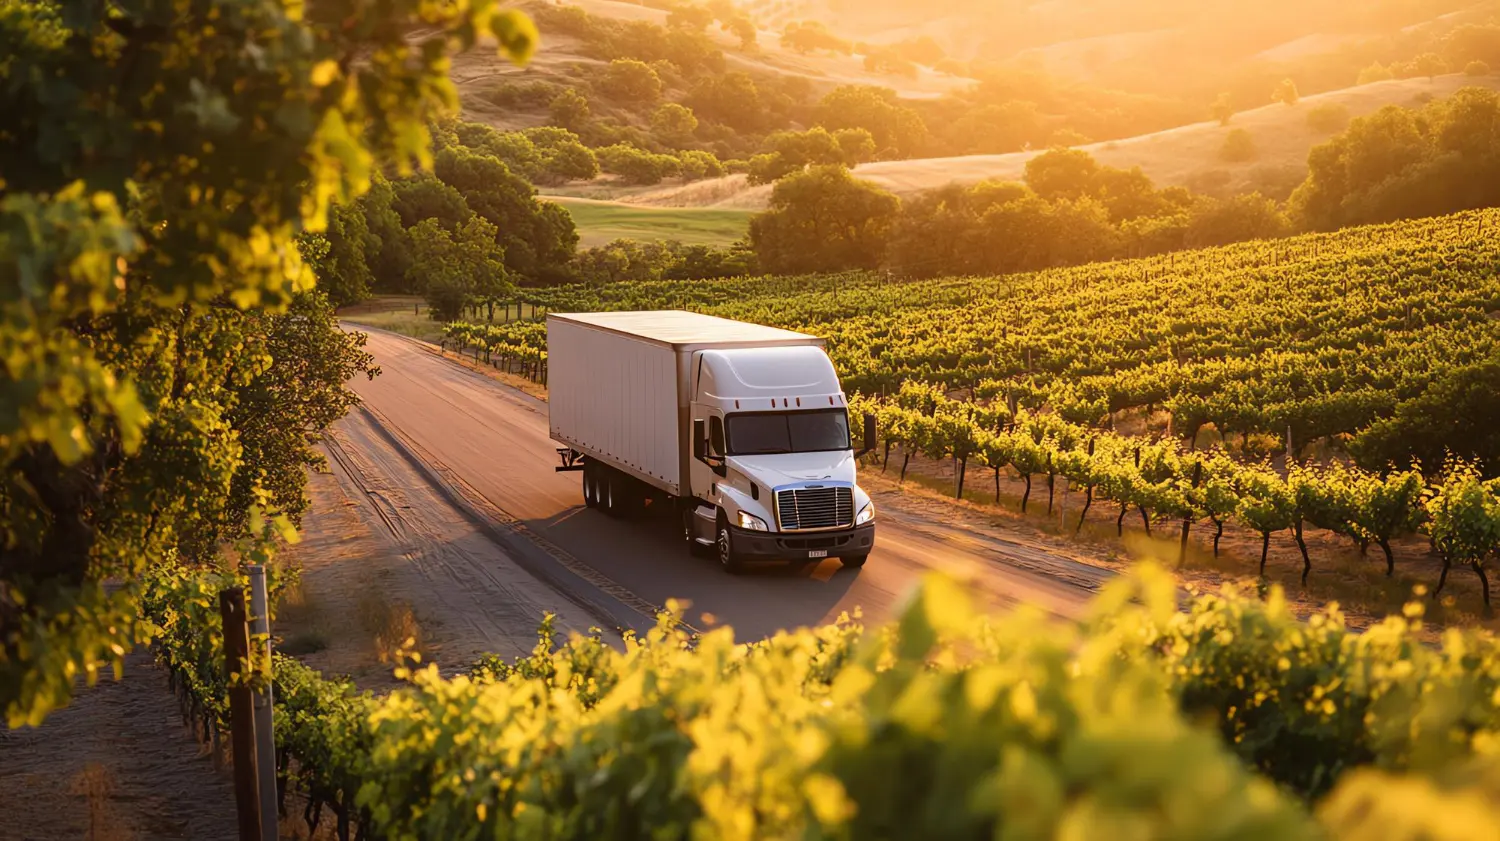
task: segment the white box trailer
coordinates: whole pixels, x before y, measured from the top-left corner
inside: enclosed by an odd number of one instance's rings
[[[672,505],[680,516],[691,548],[715,548],[725,566],[734,570],[745,559],[839,557],[849,565],[861,565],[873,544],[873,506],[855,482],[855,461],[844,395],[820,337],[682,311],[650,311],[547,315],[550,436],[561,445],[562,470],[581,470],[585,504],[614,515],[637,513],[651,506]],[[873,419],[866,419],[866,447],[873,446]]]

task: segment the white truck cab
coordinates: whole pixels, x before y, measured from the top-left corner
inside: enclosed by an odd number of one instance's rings
[[[548,315],[549,409],[553,439],[561,444],[562,470],[581,470],[585,504],[619,516],[661,504],[673,505],[690,548],[712,552],[726,569],[737,572],[746,561],[838,558],[846,566],[861,567],[874,545],[874,506],[856,481],[856,459],[874,446],[874,417],[862,419],[863,447],[855,451],[846,398],[821,338],[684,311]]]

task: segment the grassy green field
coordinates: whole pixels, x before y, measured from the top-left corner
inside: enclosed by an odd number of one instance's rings
[[[573,217],[580,236],[580,247],[593,247],[618,239],[628,239],[642,241],[674,240],[687,244],[726,246],[747,234],[752,211],[700,208],[661,208],[569,197],[548,196],[542,198],[564,206]]]
[[[340,319],[351,324],[372,327],[435,343],[441,341],[443,334],[443,323],[431,319],[428,306],[419,296],[393,295],[380,295],[360,303],[340,309],[338,314]],[[532,305],[522,305],[522,317],[530,318],[536,314]],[[496,322],[504,322],[506,317],[497,311]]]

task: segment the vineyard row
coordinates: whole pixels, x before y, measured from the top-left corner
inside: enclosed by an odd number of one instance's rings
[[[1216,555],[1225,523],[1234,520],[1262,536],[1260,570],[1263,575],[1271,537],[1276,532],[1291,531],[1302,555],[1304,585],[1312,566],[1303,532],[1305,522],[1350,539],[1363,550],[1372,544],[1384,550],[1388,576],[1394,572],[1393,539],[1419,531],[1427,535],[1444,564],[1433,595],[1442,592],[1451,566],[1468,566],[1480,577],[1486,606],[1490,598],[1485,560],[1500,553],[1500,480],[1484,481],[1472,465],[1453,460],[1441,476],[1428,477],[1415,467],[1378,474],[1336,461],[1325,465],[1291,463],[1284,476],[1267,463],[1247,464],[1232,459],[1222,450],[1192,451],[1172,439],[1149,441],[1072,424],[1056,416],[950,400],[935,388],[908,383],[891,399],[855,398],[850,410],[875,413],[888,465],[891,445],[901,444],[905,453],[954,460],[959,497],[970,461],[994,471],[998,500],[1000,470],[1009,467],[1027,484],[1020,508],[1026,511],[1034,477],[1045,476],[1050,514],[1057,476],[1086,494],[1075,529],[1081,529],[1094,503],[1106,499],[1118,506],[1117,530],[1132,507],[1139,511],[1148,533],[1154,520],[1176,524],[1184,553],[1194,524],[1206,520],[1214,526],[1213,548]]]
[[[512,662],[486,657],[465,676],[442,678],[434,667],[398,669],[403,686],[378,698],[279,655],[274,658],[275,735],[283,806],[292,790],[308,797],[302,816],[315,825],[329,811],[340,839],[802,838],[1071,837],[1211,838],[1355,841],[1490,837],[1500,829],[1500,767],[1486,747],[1500,737],[1500,643],[1489,633],[1451,631],[1438,646],[1422,644],[1419,604],[1361,634],[1348,631],[1336,611],[1298,621],[1275,589],[1265,602],[1236,595],[1197,597],[1179,613],[1170,575],[1144,570],[1108,585],[1086,626],[1058,626],[1026,613],[996,618],[976,614],[958,582],[931,576],[890,628],[866,630],[846,620],[738,646],[729,627],[688,638],[670,613],[650,633],[615,647],[595,635],[558,640],[545,620],[534,654]],[[212,596],[235,577],[180,568],[155,572],[144,586],[157,651],[195,709],[224,727],[225,689]]]

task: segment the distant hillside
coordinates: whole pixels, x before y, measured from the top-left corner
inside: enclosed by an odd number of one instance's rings
[[[1306,157],[1311,148],[1333,134],[1308,125],[1308,113],[1322,104],[1342,105],[1353,118],[1371,113],[1386,105],[1412,106],[1429,97],[1444,97],[1469,84],[1500,89],[1500,75],[1475,77],[1453,74],[1435,78],[1377,82],[1305,98],[1292,106],[1274,104],[1235,114],[1227,127],[1207,121],[1138,137],[1081,146],[1103,164],[1122,168],[1139,167],[1159,185],[1181,185],[1212,192],[1235,192],[1298,181],[1305,172]],[[878,162],[856,167],[856,174],[900,194],[909,194],[953,183],[974,183],[988,179],[1019,180],[1026,164],[1037,152]],[[756,210],[764,207],[769,197],[770,186],[752,187],[739,175],[626,195],[616,190],[614,197],[621,202],[668,207],[706,207]],[[1227,133],[1239,129],[1249,132],[1257,152],[1253,159],[1235,164],[1219,159]]]

